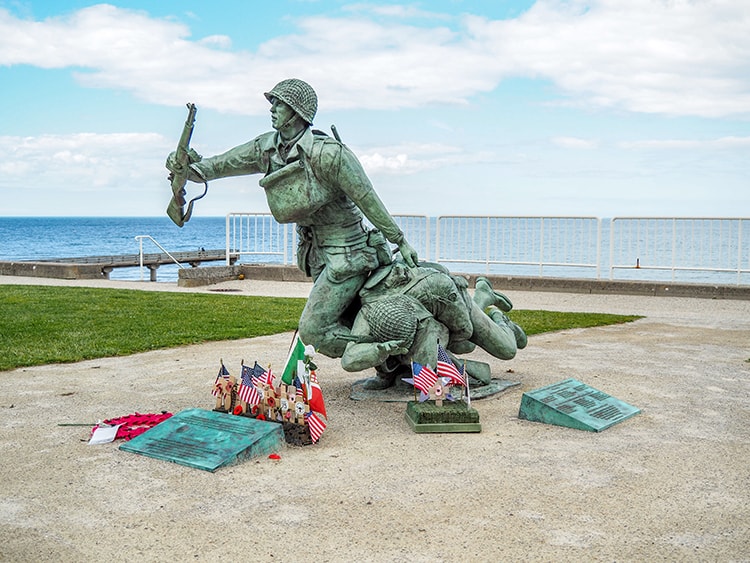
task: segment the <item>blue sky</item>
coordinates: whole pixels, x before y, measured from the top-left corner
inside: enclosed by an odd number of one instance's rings
[[[363,2],[292,0],[269,2],[180,0],[92,2],[67,0],[0,0],[0,215],[162,216],[171,195],[163,161],[177,143],[189,101],[199,106],[192,146],[201,154],[215,155],[270,129],[268,105],[262,93],[288,76],[305,79],[316,89],[320,102],[314,127],[329,131],[332,123],[361,160],[382,199],[393,213],[428,214],[610,216],[749,216],[750,210],[750,0],[598,0]],[[207,216],[268,210],[257,176],[212,181],[208,196],[196,204],[196,214]]]

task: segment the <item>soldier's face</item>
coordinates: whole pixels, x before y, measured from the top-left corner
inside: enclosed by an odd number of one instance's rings
[[[271,114],[271,124],[274,129],[278,130],[290,122],[294,118],[295,114],[294,110],[286,103],[272,96],[271,101],[271,106],[270,110]]]

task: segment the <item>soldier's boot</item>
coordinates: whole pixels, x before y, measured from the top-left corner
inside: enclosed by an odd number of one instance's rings
[[[501,293],[493,290],[492,286],[488,279],[484,277],[478,277],[475,284],[475,290],[473,300],[480,308],[481,310],[485,310],[487,307],[494,306],[498,307],[502,312],[509,312],[513,306],[509,298]]]
[[[512,321],[497,307],[493,305],[486,308],[485,312],[498,326],[506,326],[511,329],[515,337],[517,348],[522,349],[526,347],[527,343],[527,336],[524,330],[517,324]]]

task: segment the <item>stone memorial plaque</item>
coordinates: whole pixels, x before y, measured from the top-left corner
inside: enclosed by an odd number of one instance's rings
[[[570,378],[554,384],[523,394],[518,418],[583,430],[599,432],[640,413],[639,409],[610,396],[575,379]]]
[[[121,450],[139,454],[212,472],[219,468],[244,459],[265,455],[282,449],[284,442],[283,428],[280,424],[201,409],[189,409],[175,415],[140,435],[120,446]]]

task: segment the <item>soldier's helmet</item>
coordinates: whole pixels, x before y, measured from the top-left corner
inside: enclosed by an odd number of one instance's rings
[[[387,342],[393,340],[404,342],[404,347],[410,347],[413,342],[416,333],[418,322],[416,311],[411,299],[407,296],[402,294],[395,294],[362,306],[362,311],[368,323],[371,335],[376,342]]]
[[[316,93],[309,84],[299,79],[292,78],[283,80],[274,86],[270,92],[263,93],[270,102],[274,98],[281,100],[287,104],[308,123],[312,124],[315,115],[317,111],[318,102]]]

